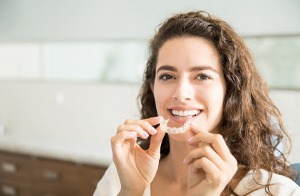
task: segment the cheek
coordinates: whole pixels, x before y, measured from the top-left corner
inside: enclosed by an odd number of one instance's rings
[[[219,92],[215,92],[215,94],[214,98],[211,99],[214,100],[210,103],[210,107],[213,108],[214,114],[215,117],[218,122],[217,122],[218,124],[221,119],[223,114],[223,109],[224,99],[225,93],[222,91],[217,91]]]
[[[162,94],[164,93],[160,93],[162,92],[156,88],[155,88],[153,92],[156,105],[157,111],[159,111],[160,106],[164,95]]]
[[[167,89],[155,88],[153,92],[155,100],[156,106],[156,108],[159,114],[162,109],[163,111],[164,105],[166,105],[170,97],[169,94],[169,92],[165,90]]]
[[[223,109],[224,95],[225,94],[221,91],[217,91],[219,92],[216,92],[214,97],[214,101],[216,104],[216,109],[221,110]]]
[[[206,103],[209,108],[210,111],[214,113],[216,114],[214,115],[221,115],[217,113],[222,113],[223,107],[223,105],[225,93],[223,88],[212,88],[210,92],[207,92],[203,95],[205,95],[205,97],[201,97],[205,99],[206,101]]]

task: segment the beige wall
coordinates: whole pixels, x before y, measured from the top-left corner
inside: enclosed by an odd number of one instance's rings
[[[275,35],[300,34],[300,25],[294,25],[299,23],[300,14],[299,10],[300,4],[300,0],[253,0],[249,1],[231,0],[216,1],[194,0],[182,1],[184,0],[153,0],[149,1],[131,0],[75,0],[48,1],[32,0],[20,0],[14,1],[0,0],[0,41],[45,41],[80,40],[127,39],[147,39],[153,35],[155,27],[166,17],[175,12],[198,9],[208,11],[212,14],[222,17],[232,25],[243,35],[249,36],[254,35]]]

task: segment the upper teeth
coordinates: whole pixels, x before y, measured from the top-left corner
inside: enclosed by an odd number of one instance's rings
[[[180,110],[173,110],[171,111],[173,115],[185,117],[187,116],[191,116],[199,114],[200,111],[198,110],[184,110],[186,111]]]

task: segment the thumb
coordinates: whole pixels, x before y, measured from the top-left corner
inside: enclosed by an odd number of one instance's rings
[[[198,147],[197,146],[193,146],[188,143],[189,139],[193,137],[194,135],[195,137],[195,133],[190,129],[192,128],[189,128],[186,133],[185,135],[186,139],[186,144],[188,148],[189,152],[190,151],[194,149]]]
[[[153,157],[160,156],[160,152],[161,144],[165,134],[165,132],[161,131],[158,127],[156,134],[151,136],[150,145],[148,150],[148,154]]]

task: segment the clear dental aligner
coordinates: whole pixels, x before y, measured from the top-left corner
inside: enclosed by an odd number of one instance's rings
[[[177,128],[175,127],[169,127],[167,126],[169,119],[163,119],[160,123],[160,127],[162,131],[163,131],[170,134],[178,134],[183,133],[187,131],[190,125],[190,122],[188,121],[182,126]]]

